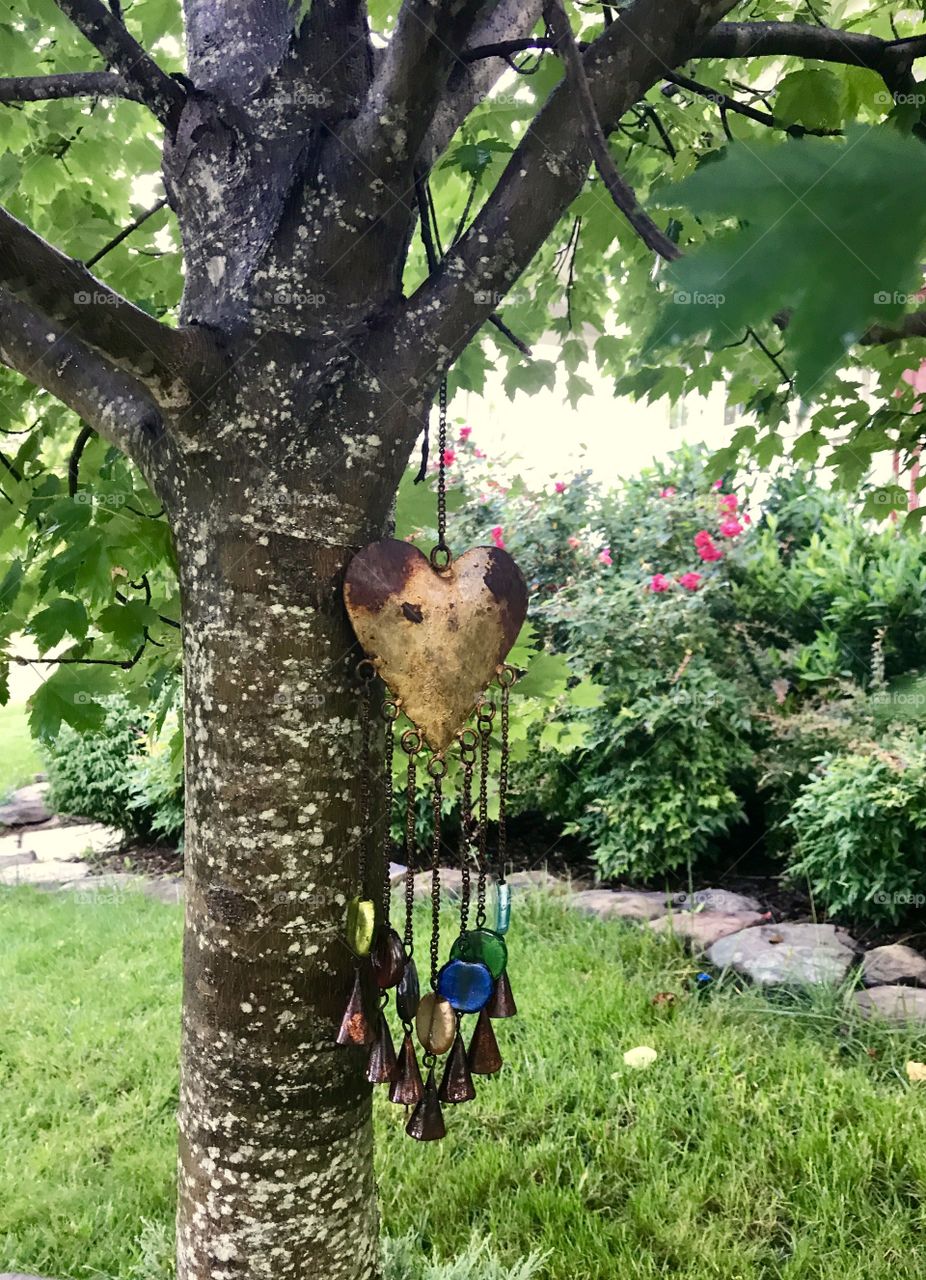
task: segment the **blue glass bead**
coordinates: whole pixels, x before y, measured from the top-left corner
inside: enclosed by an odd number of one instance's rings
[[[503,936],[510,928],[511,906],[511,891],[508,882],[496,884],[496,917],[495,932]]]
[[[477,1012],[487,1003],[493,992],[494,982],[491,974],[485,964],[453,959],[439,971],[437,981],[437,992],[455,1009],[463,1013]]]

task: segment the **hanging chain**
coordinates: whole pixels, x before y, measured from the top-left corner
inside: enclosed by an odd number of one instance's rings
[[[507,841],[506,813],[509,761],[509,730],[510,690],[516,678],[516,673],[513,667],[505,663],[499,670],[498,679],[501,689],[501,735],[499,777],[498,786],[499,802],[497,863],[497,882],[500,886],[506,882]]]
[[[429,554],[432,567],[441,572],[446,571],[452,563],[453,557],[446,540],[446,475],[448,390],[446,377],[441,382],[439,390],[438,467],[437,514],[438,534],[438,542]]]
[[[461,896],[460,915],[460,931],[465,932],[467,928],[471,897],[471,881],[470,858],[474,840],[473,789],[473,779],[478,737],[472,729],[467,728],[460,734],[460,755],[463,771],[461,791],[460,839]]]
[[[433,755],[428,765],[428,772],[433,782],[432,808],[433,820],[433,827],[431,857],[431,890],[432,924],[430,944],[431,980],[432,989],[436,989],[439,963],[440,929],[440,869],[442,793],[443,779],[448,768],[442,757]]]
[[[422,746],[421,736],[414,730],[406,730],[401,736],[401,745],[408,758],[407,768],[404,857],[406,865],[405,884],[405,916],[403,941],[406,953],[410,958],[413,952],[414,866],[416,854],[415,827],[416,823],[416,787],[417,765],[416,757]]]
[[[369,834],[371,830],[372,786],[371,733],[371,692],[376,670],[370,659],[363,659],[357,664],[356,674],[361,683],[359,710],[360,730],[360,806],[359,825],[360,831],[357,870],[357,887],[360,894],[365,897],[366,887]]]
[[[386,723],[386,732],[383,759],[383,787],[384,829],[382,853],[383,859],[382,916],[385,925],[389,925],[391,912],[391,859],[393,849],[391,831],[393,801],[394,797],[393,768],[395,741],[395,722],[399,714],[398,704],[394,700],[388,699],[382,705],[382,713]]]
[[[490,758],[490,738],[496,710],[494,702],[483,700],[477,709],[477,723],[480,739],[480,763],[478,826],[478,869],[476,927],[482,929],[486,920],[486,885],[488,858],[487,849],[488,825],[488,782]]]

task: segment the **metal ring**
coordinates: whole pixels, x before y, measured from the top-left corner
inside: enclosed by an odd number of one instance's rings
[[[497,710],[496,705],[491,699],[482,699],[477,705],[476,709],[477,721],[485,719],[491,722],[494,718]]]
[[[459,741],[462,749],[474,749],[478,744],[478,736],[473,729],[467,727],[462,730],[458,736]]]
[[[447,773],[447,761],[440,755],[433,755],[430,759],[427,766],[427,771],[430,776],[435,779],[445,777]]]
[[[374,662],[368,658],[364,658],[358,662],[355,669],[355,673],[359,679],[366,681],[371,681],[376,678],[378,673]]]
[[[432,548],[429,557],[432,568],[439,572],[446,572],[451,566],[453,562],[453,555],[449,547],[439,544]],[[444,556],[443,562],[439,559]]]
[[[423,743],[422,735],[415,728],[411,728],[404,731],[401,738],[401,745],[403,750],[409,755],[416,755],[421,751]]]
[[[384,719],[388,722],[394,722],[399,718],[400,710],[397,701],[390,699],[385,699],[381,708],[381,713]]]
[[[517,673],[514,667],[508,664],[502,664],[497,670],[497,675],[498,683],[504,688],[510,688],[514,683],[517,677]]]

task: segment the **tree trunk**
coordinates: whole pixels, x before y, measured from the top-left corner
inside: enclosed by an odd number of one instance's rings
[[[176,520],[183,592],[187,763],[186,880],[178,1280],[285,1280],[289,1277],[362,1280],[379,1275],[378,1217],[372,1171],[371,1090],[364,1077],[365,1053],[335,1046],[336,1031],[353,981],[353,962],[344,940],[344,914],[357,862],[360,775],[355,668],[359,655],[341,602],[342,573],[354,549],[383,531],[383,511],[367,510],[363,526],[356,520],[347,546],[343,522],[293,519],[294,504],[312,506],[312,492],[279,491],[275,518],[243,501],[233,505],[203,485]],[[267,472],[257,465],[242,493],[264,492]]]

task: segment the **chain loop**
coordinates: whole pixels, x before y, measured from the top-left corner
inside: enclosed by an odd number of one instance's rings
[[[488,860],[487,846],[488,828],[488,782],[490,758],[490,741],[492,718],[480,716],[480,757],[478,823],[478,869],[476,923],[477,928],[484,927],[486,919],[486,883]],[[494,718],[494,704],[488,704],[492,706],[492,715]]]
[[[504,884],[506,880],[507,844],[506,809],[508,783],[509,757],[509,721],[510,707],[509,702],[510,690],[517,676],[514,668],[506,664],[499,669],[498,678],[501,688],[501,735],[498,790],[499,798],[497,875],[497,884]]]
[[[447,764],[439,757],[435,757],[443,766],[444,773],[432,773],[433,783],[432,811],[433,815],[433,828],[431,858],[431,886],[432,926],[430,946],[431,976],[431,987],[436,990],[439,961],[440,918],[440,872],[441,820],[443,779]]]
[[[388,927],[391,913],[391,874],[390,867],[393,848],[391,828],[394,796],[393,767],[395,740],[395,719],[399,713],[396,705],[387,701],[383,706],[383,713],[387,720],[383,757],[383,820],[384,826],[382,847],[383,867],[382,906],[382,920]],[[391,706],[395,709],[396,717],[386,716],[386,706]]]
[[[356,673],[361,682],[359,709],[360,733],[360,788],[359,843],[357,865],[357,887],[360,894],[365,897],[366,888],[368,853],[368,845],[371,829],[372,785],[371,732],[371,698],[372,680],[376,674],[374,665],[365,659],[357,664]],[[367,674],[367,669],[372,670],[372,675]]]
[[[407,769],[404,855],[406,868],[404,889],[405,893],[405,913],[403,943],[408,958],[413,954],[414,866],[416,854],[415,831],[416,809],[416,778],[417,764],[415,752],[408,752]],[[405,735],[403,734],[403,750]]]

